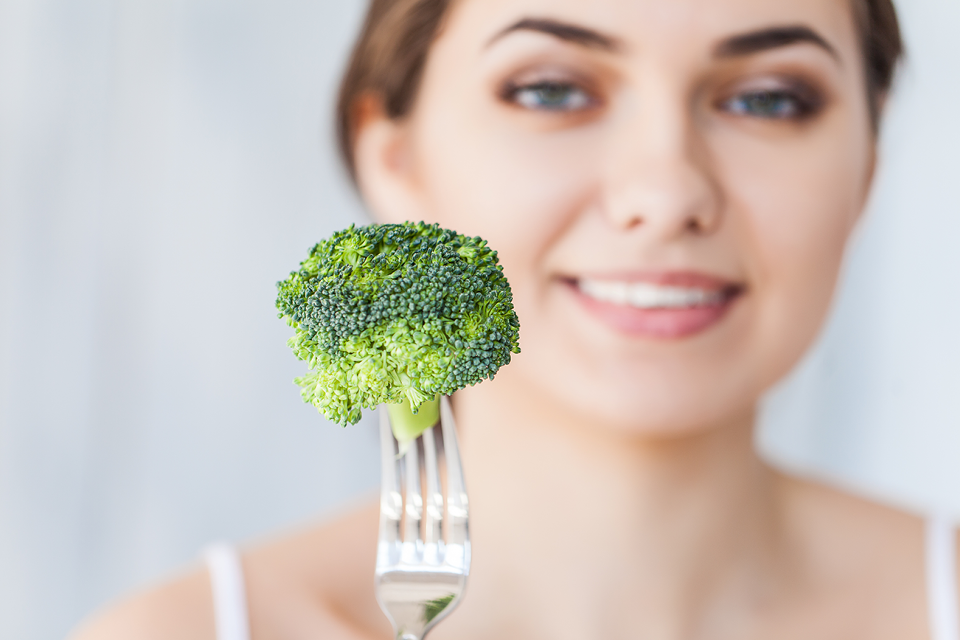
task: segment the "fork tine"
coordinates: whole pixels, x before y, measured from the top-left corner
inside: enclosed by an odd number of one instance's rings
[[[439,555],[442,551],[439,547],[442,543],[442,529],[443,499],[439,479],[437,455],[437,449],[434,426],[423,432],[422,437],[424,452],[424,464],[426,480],[426,487],[424,493],[425,508],[424,539],[428,556],[426,560],[432,563],[439,563]]]
[[[390,621],[398,640],[423,640],[425,635],[454,609],[462,598],[470,567],[470,545],[468,529],[468,508],[453,416],[448,400],[441,398],[441,425],[446,472],[447,510],[445,514],[438,463],[438,432],[435,426],[425,431],[419,439],[406,449],[400,462],[387,411],[381,413],[382,486],[381,503],[381,524],[375,576],[375,590],[378,603]],[[423,445],[425,492],[421,495],[419,443]],[[401,463],[404,471],[406,506],[401,493]],[[401,517],[405,521],[403,542],[400,541]],[[424,527],[423,537],[419,534],[422,519]],[[446,528],[447,544],[441,537]]]
[[[418,443],[413,441],[404,455],[406,483],[405,518],[404,544],[405,550],[409,549],[418,555],[421,550],[423,543],[420,528],[423,512],[423,501],[421,491],[421,484]],[[410,557],[407,561],[416,561],[416,557]]]
[[[468,520],[469,510],[468,501],[462,469],[455,423],[449,399],[445,396],[441,398],[441,424],[444,441],[444,449],[447,472],[447,521],[446,525],[447,539],[446,562],[462,570],[465,574],[469,571],[470,555]]]
[[[386,407],[381,407],[380,412],[381,466],[380,545],[386,544],[391,550],[400,542],[400,527],[402,512],[402,496],[400,490],[400,481],[399,470],[396,458],[397,452]]]

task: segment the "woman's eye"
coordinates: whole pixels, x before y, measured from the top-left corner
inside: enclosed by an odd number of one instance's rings
[[[725,101],[722,106],[732,114],[771,119],[799,119],[814,111],[813,105],[796,95],[788,91],[778,90],[761,90],[741,93]]]
[[[584,91],[575,85],[561,82],[539,82],[513,88],[508,93],[508,99],[520,106],[528,109],[558,111],[574,111],[589,107],[592,102],[591,97]]]

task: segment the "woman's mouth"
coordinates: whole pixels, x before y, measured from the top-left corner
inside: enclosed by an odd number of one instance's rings
[[[745,291],[742,286],[701,274],[689,273],[666,273],[629,277],[583,277],[565,280],[570,288],[589,313],[614,329],[634,336],[663,339],[684,338],[704,331],[721,320],[734,302]]]

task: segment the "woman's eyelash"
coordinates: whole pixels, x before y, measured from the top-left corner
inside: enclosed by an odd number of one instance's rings
[[[735,115],[773,120],[802,120],[816,114],[822,108],[822,101],[814,91],[791,88],[771,88],[744,90],[722,101],[719,108]],[[507,83],[500,93],[504,101],[529,110],[555,112],[572,112],[585,110],[595,105],[597,101],[586,89],[574,82],[563,80],[538,80],[525,83]]]
[[[593,105],[595,101],[591,95],[581,87],[572,82],[553,80],[543,80],[524,84],[508,84],[502,92],[503,99],[523,108],[534,110],[555,111],[576,111],[588,108]]]
[[[800,120],[815,114],[820,108],[820,100],[812,96],[805,95],[801,92],[788,89],[757,89],[744,91],[724,100],[721,104],[721,108],[733,114],[743,116],[777,120]]]

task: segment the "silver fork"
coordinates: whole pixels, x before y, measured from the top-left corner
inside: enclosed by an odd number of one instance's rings
[[[464,483],[453,416],[448,398],[441,397],[440,424],[443,441],[442,453],[446,466],[446,511],[440,481],[438,445],[434,425],[417,439],[422,443],[426,490],[421,493],[421,463],[418,443],[413,443],[400,459],[386,409],[380,408],[380,428],[382,467],[380,523],[375,579],[377,601],[393,625],[397,640],[422,640],[435,625],[455,608],[463,594],[470,566],[470,546],[468,526],[468,501]],[[405,479],[406,500],[401,492],[401,475]]]

